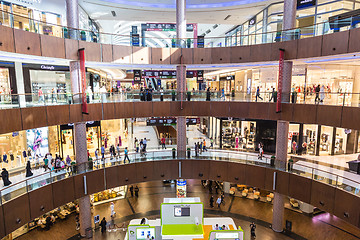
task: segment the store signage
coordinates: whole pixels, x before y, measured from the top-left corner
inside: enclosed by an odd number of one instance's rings
[[[297,0],[297,9],[307,8],[308,7],[315,6],[316,4],[316,0]]]
[[[147,23],[145,24],[141,24],[141,27],[143,31],[176,31],[176,24],[170,23]],[[186,24],[186,31],[189,32],[193,32],[194,28],[193,24]]]
[[[149,78],[168,79],[175,79],[177,75],[176,76],[176,71],[171,70],[169,71],[144,70],[142,73],[142,78]],[[199,71],[195,71],[191,70],[192,71],[186,71],[186,78],[190,78],[197,77]]]
[[[53,66],[46,65],[42,65],[39,67],[43,70],[55,70],[55,67]]]
[[[137,26],[132,26],[132,34],[137,34]]]
[[[141,82],[142,75],[141,70],[133,70],[134,75],[133,79],[135,84],[140,84]]]
[[[85,59],[85,49],[83,48],[78,50],[80,65],[80,74],[81,80],[82,106],[82,113],[84,114],[88,114],[88,109],[86,95],[86,78]]]
[[[176,123],[176,118],[148,118],[146,122],[147,122],[147,126],[168,126],[175,125]],[[187,118],[186,120],[186,124],[189,125],[193,125],[200,124],[200,118]]]
[[[283,49],[279,49],[279,70],[278,85],[277,100],[276,111],[277,113],[281,112],[281,108],[282,90],[283,77],[284,61],[284,56],[285,50]]]
[[[43,1],[41,0],[16,0],[14,1],[22,4],[32,5],[35,4],[39,4]]]
[[[197,83],[202,83],[204,80],[204,71],[203,70],[199,70],[198,72],[197,70]]]
[[[133,33],[131,34],[132,46],[140,46],[140,38],[139,34],[135,34]]]
[[[197,39],[197,47],[200,48],[204,48],[204,45],[205,41],[204,36],[198,36]]]
[[[95,216],[94,217],[94,224],[96,224],[100,222],[100,217],[101,216],[97,215]]]
[[[256,24],[256,16],[255,16],[249,20],[249,26],[252,26]]]

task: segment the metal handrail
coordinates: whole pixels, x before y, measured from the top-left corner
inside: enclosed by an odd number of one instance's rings
[[[282,32],[283,33],[290,33],[295,31],[299,29],[314,28],[318,27],[316,26],[327,24],[331,22],[327,21],[310,25],[301,27],[293,28],[285,30],[264,32],[258,33],[253,33],[245,35],[241,35],[240,37],[243,38],[257,36],[269,35],[280,34],[280,36],[283,36]],[[50,23],[39,20],[37,20],[33,18],[27,17],[14,13],[13,13],[3,10],[0,9],[0,12],[25,19],[27,19],[30,21],[41,23],[45,25],[49,25],[63,28],[64,29],[68,29],[71,31],[87,32],[91,33],[95,33],[94,31],[83,29],[74,28],[57,24]],[[140,38],[153,39],[165,39],[171,40],[173,39],[178,40],[182,40],[191,39],[193,40],[198,39],[193,37],[181,38],[174,37],[174,38],[165,37],[163,38],[155,37],[149,36],[151,37],[145,37],[139,36]],[[113,33],[95,32],[101,35],[115,36],[131,38],[131,35],[117,34]],[[216,37],[204,38],[207,39],[220,39],[228,37],[229,36],[214,36]],[[283,38],[280,39],[284,40]]]
[[[28,178],[4,188],[0,190],[0,196],[2,196],[2,203],[9,201],[15,197],[19,196],[32,190],[32,185],[30,182],[39,178],[39,181],[45,181],[46,185],[68,177],[99,169],[106,169],[108,164],[111,166],[122,164],[125,155],[124,154],[119,158],[114,158],[106,157],[103,162],[101,158],[83,163],[67,166],[64,172],[59,175],[58,176],[57,171],[64,171],[63,169],[57,169],[34,176]],[[281,171],[286,171],[286,170],[281,167],[279,168],[271,165],[270,158],[264,156],[265,160],[258,158],[256,154],[251,154],[242,152],[241,155],[238,151],[220,150],[216,150],[208,149],[208,153],[213,153],[218,154],[214,156],[204,155],[190,156],[190,159],[197,159],[212,160],[210,159],[225,161],[240,162],[251,165],[259,165]],[[156,151],[148,151],[145,156],[140,153],[132,152],[128,155],[132,163],[146,161],[169,160],[177,159],[182,160],[187,159],[183,157],[177,157],[173,158],[172,154],[172,150],[168,150]],[[326,171],[302,165],[303,164],[296,164],[312,171],[305,171],[305,173],[311,174],[311,179],[318,180],[314,178],[314,171],[329,174],[337,179],[335,187],[339,188],[338,179],[342,178],[353,183],[357,186],[360,186],[360,182]],[[14,186],[25,185],[26,191],[15,196],[13,196],[4,201],[7,194],[11,194],[16,191],[24,187],[17,188]],[[291,169],[286,172],[294,174],[297,172]],[[14,191],[6,193],[10,188],[14,188]],[[66,171],[68,167],[72,168],[70,172]],[[94,166],[101,166],[95,170]],[[74,169],[80,169],[81,171],[74,171]],[[68,174],[68,176],[62,177],[61,176]],[[356,188],[356,187],[348,185],[349,187]],[[47,175],[49,175],[49,177],[42,178]],[[56,180],[57,176],[60,179]],[[348,191],[353,194],[353,191]],[[194,151],[192,148],[191,153]],[[187,150],[184,155],[187,153]],[[39,187],[45,186],[43,185]]]

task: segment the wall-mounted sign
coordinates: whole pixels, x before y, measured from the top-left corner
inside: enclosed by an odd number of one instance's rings
[[[147,122],[147,126],[167,126],[176,125],[176,118],[172,118],[168,117],[170,118],[148,118],[146,122]],[[187,118],[186,120],[186,124],[189,125],[193,125],[200,124],[200,118]]]
[[[135,34],[133,33],[131,34],[132,46],[140,46],[140,38],[139,34]]]
[[[135,84],[137,84],[141,83],[142,74],[141,70],[133,70],[134,75],[133,79]]]
[[[176,24],[172,23],[148,23],[144,24],[141,24],[142,31],[176,31]],[[194,28],[194,24],[186,24],[186,31],[189,32],[193,32]]]
[[[316,4],[316,0],[297,0],[297,9],[299,9],[315,6]]]
[[[249,20],[249,26],[252,26],[256,24],[256,16],[255,16]]]
[[[200,48],[204,48],[204,45],[205,41],[204,36],[198,36],[197,39],[197,47]]]
[[[198,72],[197,70],[197,83],[202,83],[204,80],[204,71],[203,70],[199,70]]]

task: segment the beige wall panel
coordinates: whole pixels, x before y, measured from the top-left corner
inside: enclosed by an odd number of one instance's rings
[[[102,62],[112,62],[113,60],[113,58],[112,45],[108,44],[101,44],[102,60]]]
[[[148,64],[150,63],[151,55],[151,49],[147,47],[132,47],[132,49],[133,55],[132,53],[133,60],[132,62],[136,64]]]
[[[220,47],[216,47],[218,48],[211,48],[211,63],[214,64],[219,64],[230,63],[230,48]]]
[[[79,41],[79,47],[80,49],[83,48],[85,49],[85,57],[86,61],[101,62],[101,45],[98,43],[91,42]]]
[[[210,64],[211,62],[211,55],[212,51],[211,48],[196,48],[193,50],[194,58],[194,64]]]
[[[132,48],[131,46],[127,46],[113,45],[113,61],[116,63],[131,63],[132,59]]]
[[[46,57],[61,58],[65,58],[65,43],[63,38],[61,38],[45,35],[40,35],[41,41],[41,48],[42,56]]]
[[[15,52],[15,48],[14,37],[13,29],[9,27],[4,26],[0,26],[0,37],[1,35],[0,44],[0,51],[13,52]]]
[[[70,39],[65,39],[65,49],[66,59],[77,60],[79,59],[78,53],[79,45],[79,41]]]
[[[298,40],[298,51],[297,57],[300,58],[304,58],[317,57],[321,55],[321,48],[322,40],[322,36],[320,36],[316,37],[306,38]]]
[[[250,46],[237,46],[235,47],[229,47],[230,49],[230,62],[233,63],[240,63],[249,62],[250,60]]]
[[[345,32],[340,32],[324,35],[323,34],[322,45],[322,51],[321,55],[324,56],[339,54],[343,54],[348,52],[349,32],[350,31],[343,31]]]
[[[31,55],[41,56],[40,37],[40,35],[35,33],[25,31],[17,29],[14,29],[15,43],[15,47],[16,53],[26,54]]]

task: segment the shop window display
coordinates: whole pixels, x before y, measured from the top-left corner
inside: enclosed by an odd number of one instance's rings
[[[316,153],[316,148],[317,130],[317,125],[304,125],[304,138],[303,142],[306,143],[306,150],[304,147],[304,153],[310,154],[311,155],[315,155]]]
[[[10,101],[11,101],[11,95],[10,97],[11,92],[9,80],[10,80],[9,75],[9,70],[6,68],[0,68],[0,97],[1,103],[6,103]]]
[[[90,200],[93,205],[97,205],[112,201],[121,199],[125,198],[125,194],[127,190],[127,186],[119,186],[121,187],[117,187],[113,188],[100,192],[94,194],[90,196]]]

